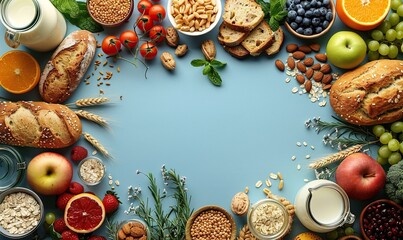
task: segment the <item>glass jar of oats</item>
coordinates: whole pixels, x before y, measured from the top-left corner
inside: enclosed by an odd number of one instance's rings
[[[290,224],[289,224],[291,220],[287,210],[279,201],[272,199],[264,199],[259,201],[252,205],[248,213],[247,218],[247,222],[250,230],[253,235],[257,238],[263,240],[269,240],[280,239],[290,232]]]
[[[98,184],[101,182],[105,175],[105,166],[102,160],[96,157],[92,156],[84,159],[79,163],[78,170],[78,174],[80,178],[85,184],[89,186],[93,186]]]

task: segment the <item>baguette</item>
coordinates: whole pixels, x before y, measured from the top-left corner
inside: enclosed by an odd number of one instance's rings
[[[253,0],[226,0],[224,7],[223,20],[227,26],[235,30],[243,32],[249,32],[253,29],[262,21],[264,17],[264,13],[260,5]]]
[[[82,128],[80,120],[76,114],[66,106],[58,104],[51,104],[43,102],[20,101],[18,102],[0,102],[0,143],[3,144],[28,147],[47,148],[61,148],[69,146],[75,143],[81,137]]]
[[[96,48],[96,40],[91,32],[84,30],[79,30],[69,34],[61,43],[45,66],[39,82],[39,93],[44,101],[52,103],[61,103],[67,100],[76,89],[92,61],[94,57]]]
[[[249,51],[249,52],[252,56],[256,56],[263,52],[263,51],[271,45],[274,39],[274,34],[269,25],[266,21],[261,21],[259,25],[254,29],[253,29],[247,37],[241,43],[244,48]]]
[[[403,117],[403,61],[395,60],[377,60],[365,64],[357,68],[342,75],[333,85],[330,91],[330,103],[335,113],[348,122],[357,125],[372,125],[390,123],[398,120]]]

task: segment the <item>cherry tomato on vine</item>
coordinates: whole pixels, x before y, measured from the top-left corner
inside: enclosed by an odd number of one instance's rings
[[[153,21],[149,15],[143,15],[139,17],[138,18],[136,22],[137,27],[143,32],[147,32],[154,26]]]
[[[151,19],[158,22],[162,22],[163,21],[166,15],[166,11],[164,7],[163,6],[159,4],[155,4],[149,9],[149,13],[148,14],[150,15]]]
[[[147,0],[140,0],[137,5],[137,8],[140,13],[144,14],[148,14],[149,10],[153,5],[153,3],[151,1]]]
[[[119,39],[115,36],[108,36],[104,38],[102,42],[102,46],[101,47],[104,53],[111,56],[112,55],[116,55],[121,49],[121,43]]]
[[[156,25],[152,27],[149,32],[149,38],[155,43],[159,43],[165,40],[166,35],[166,31],[164,27],[160,25]]]
[[[139,39],[136,32],[132,30],[127,30],[123,32],[120,35],[119,39],[122,45],[127,48],[130,49],[132,49],[137,46]]]
[[[140,47],[140,53],[144,59],[149,60],[151,60],[155,58],[158,52],[157,46],[154,44],[150,42],[144,42]]]

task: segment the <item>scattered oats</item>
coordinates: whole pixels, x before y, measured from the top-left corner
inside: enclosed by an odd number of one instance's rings
[[[283,180],[283,177],[280,171],[279,173],[278,171],[277,175],[280,180]]]
[[[309,147],[313,150],[315,150],[315,147],[312,145]]]
[[[278,177],[278,175],[274,173],[270,173],[269,176],[270,178],[276,180]]]
[[[106,66],[108,63],[107,59],[103,64],[103,66]]]
[[[118,186],[120,185],[120,181],[119,180],[115,180],[115,185]]]
[[[111,181],[112,177],[110,174],[108,177]]]
[[[100,75],[97,79],[97,81],[101,80],[101,79]]]
[[[296,144],[299,148],[301,146],[301,142],[297,142]]]
[[[249,187],[247,185],[244,190],[245,193],[248,193],[249,191]]]
[[[114,190],[116,188],[113,186],[111,186],[111,190]]]
[[[298,92],[298,88],[297,87],[293,87],[295,88],[292,88],[292,93],[297,93]]]
[[[314,97],[313,97],[310,99],[312,103],[314,103],[318,101],[318,98]]]
[[[282,178],[279,183],[278,188],[280,190],[282,190],[284,186],[284,181]]]
[[[306,179],[305,177],[304,182],[309,182],[309,179]]]
[[[108,86],[112,85],[108,82],[104,85]]]
[[[303,144],[306,148],[307,144],[308,146],[307,142],[304,141]]]
[[[295,155],[291,157],[291,160],[294,161],[296,160],[296,156]]]
[[[327,103],[326,100],[323,100],[319,102],[319,106],[322,107],[326,106]]]
[[[120,73],[120,67],[117,67],[117,72]]]
[[[109,65],[110,68],[114,68],[114,65],[112,64]]]
[[[307,159],[309,159],[311,156],[309,154],[304,157]]]
[[[265,182],[268,187],[271,187],[272,185],[271,181],[268,179],[267,178]]]
[[[97,150],[94,150],[92,153],[92,155],[96,155],[97,154]]]
[[[260,188],[262,185],[263,184],[261,180],[260,180],[256,182],[255,186],[256,188]]]
[[[109,180],[108,183],[109,185],[113,185],[113,180]]]
[[[300,170],[301,169],[301,165],[299,163],[297,166],[297,170]]]
[[[286,83],[289,83],[291,80],[291,78],[287,77],[285,80]]]

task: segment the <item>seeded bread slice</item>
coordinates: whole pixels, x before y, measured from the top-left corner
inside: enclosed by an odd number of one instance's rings
[[[225,51],[229,53],[233,57],[241,59],[246,57],[250,55],[249,51],[245,49],[242,45],[232,46],[233,47],[227,46],[222,44],[223,47]]]
[[[280,49],[284,40],[284,33],[281,27],[279,27],[274,33],[274,40],[272,44],[265,50],[268,55],[273,55],[279,52]]]
[[[264,18],[264,14],[262,9],[260,5],[253,0],[226,0],[224,8],[223,21],[230,27],[235,30],[244,32],[248,32],[255,28]]]
[[[252,56],[257,56],[270,46],[274,40],[274,33],[266,21],[261,21],[261,22],[257,27],[253,29],[245,40],[241,43],[243,47],[249,51]]]
[[[218,39],[219,42],[223,45],[225,45],[231,47],[239,45],[244,39],[248,36],[249,32],[241,32],[233,29],[229,27],[224,23],[223,21],[219,28]]]

